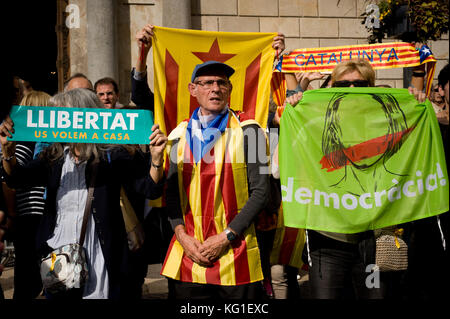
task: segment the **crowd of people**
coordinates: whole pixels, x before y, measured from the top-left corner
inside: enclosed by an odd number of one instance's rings
[[[14,270],[14,300],[34,299],[43,293],[47,299],[137,299],[142,298],[142,288],[149,263],[162,263],[161,274],[168,279],[169,299],[231,299],[300,298],[297,277],[301,269],[287,265],[274,264],[270,259],[281,202],[277,147],[272,159],[251,156],[267,146],[249,140],[249,136],[256,136],[258,141],[266,141],[266,134],[261,125],[229,105],[234,69],[229,65],[215,61],[207,61],[194,67],[188,89],[190,94],[199,104],[188,120],[181,122],[172,132],[162,133],[157,123],[153,126],[148,145],[108,145],[81,143],[54,143],[14,142],[8,139],[18,128],[7,114],[0,127],[1,158],[1,174],[3,181],[2,205],[0,211],[0,252],[3,248],[2,237],[7,236],[13,241],[16,255]],[[366,265],[375,263],[375,231],[347,234],[307,230],[304,250],[296,252],[309,276],[309,297],[314,299],[433,298],[446,291],[449,276],[444,268],[449,266],[448,242],[449,218],[447,213],[402,225],[409,248],[409,265],[406,271],[381,274],[381,288],[372,289],[366,285]],[[51,96],[45,92],[33,90],[32,83],[26,85],[15,77],[16,95],[10,104],[30,106],[46,106],[154,109],[154,96],[147,82],[147,56],[152,46],[153,26],[147,25],[135,34],[139,55],[131,74],[131,100],[135,106],[125,106],[119,103],[119,86],[113,78],[105,77],[93,83],[84,74],[76,73],[65,83],[63,91]],[[43,290],[39,261],[57,248],[79,239],[89,187],[94,189],[91,214],[87,225],[84,245],[88,263],[89,276],[85,286],[57,293]],[[286,74],[287,102],[294,106],[301,100],[303,92],[310,89],[312,81],[323,81],[321,87],[375,87],[375,71],[365,59],[340,62],[331,75],[316,73]],[[409,91],[422,103],[428,97],[432,101],[446,145],[449,116],[449,64],[439,72],[438,82],[429,97],[423,93],[425,72],[414,72]],[[131,245],[122,206],[125,199],[129,202],[142,229],[141,241],[138,247]],[[274,106],[269,109],[268,128],[280,127],[280,114]],[[271,45],[278,55],[285,50],[284,34],[278,34]],[[148,207],[148,200],[162,197],[166,204],[159,207]],[[169,154],[170,162],[165,164],[164,153]]]

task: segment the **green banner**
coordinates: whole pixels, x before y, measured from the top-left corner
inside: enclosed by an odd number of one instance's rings
[[[439,125],[430,102],[420,103],[405,89],[377,88],[332,88],[306,91],[297,107],[287,106],[281,118],[279,149],[279,162],[285,226],[342,233],[353,233],[382,228],[440,214],[449,210],[449,196],[448,175]]]
[[[21,106],[13,106],[11,111],[10,116],[14,123],[15,132],[10,140],[19,141],[54,142],[71,143],[96,143],[119,144],[148,144],[153,124],[153,114],[150,110],[126,109],[77,108],[57,107]]]

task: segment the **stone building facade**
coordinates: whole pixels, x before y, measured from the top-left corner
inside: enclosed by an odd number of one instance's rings
[[[367,33],[360,16],[372,0],[189,0],[57,0],[62,2],[60,10],[67,20],[75,15],[73,11],[68,10],[68,5],[79,9],[79,24],[69,30],[66,54],[69,61],[67,73],[82,72],[87,74],[93,82],[104,76],[111,76],[118,79],[122,103],[128,103],[130,94],[130,71],[138,58],[137,45],[134,38],[137,31],[148,23],[160,26],[214,31],[249,32],[282,32],[286,37],[287,50],[294,49],[359,44],[367,44]],[[449,59],[449,40],[447,34],[437,41],[431,41],[429,45],[437,61],[435,77]],[[377,84],[387,84],[397,88],[404,88],[404,69],[377,70]],[[152,57],[150,53],[148,60],[149,84],[153,88]],[[321,83],[313,83],[316,88]],[[392,41],[387,38],[384,42]]]

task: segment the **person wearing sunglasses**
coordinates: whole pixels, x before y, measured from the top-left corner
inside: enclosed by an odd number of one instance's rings
[[[380,298],[379,289],[368,289],[365,285],[366,272],[364,260],[369,256],[374,254],[374,246],[375,240],[373,231],[355,234],[345,234],[308,230],[308,252],[312,262],[309,269],[310,296],[314,299],[345,299],[358,298],[363,299]],[[375,72],[369,63],[364,60],[350,60],[342,62],[336,66],[331,75],[331,87],[375,87]],[[294,106],[302,99],[302,91],[287,98],[287,102]],[[359,249],[364,246],[367,249]]]
[[[369,289],[365,283],[367,276],[365,269],[367,265],[375,263],[375,235],[374,231],[352,234],[346,234],[307,230],[308,253],[311,260],[309,271],[310,297],[314,299],[370,299],[387,297],[384,289]],[[331,87],[375,87],[375,71],[367,60],[350,60],[342,62],[335,67],[331,75]],[[413,88],[409,88],[409,92],[420,102],[425,101],[425,94]],[[300,92],[287,98],[287,102],[295,106],[302,97],[302,93]],[[383,277],[380,281],[383,285]]]
[[[375,73],[373,69],[369,63],[365,60],[351,60],[340,63],[336,67],[332,73],[331,79],[332,83],[331,82],[332,87],[375,87]]]

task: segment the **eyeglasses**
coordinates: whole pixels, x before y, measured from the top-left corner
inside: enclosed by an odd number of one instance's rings
[[[350,81],[345,80],[341,81],[338,81],[334,82],[333,87],[349,87],[352,85],[354,85],[354,87],[367,87],[369,86],[369,82],[366,80],[360,80]]]
[[[218,83],[217,84],[220,89],[228,89],[230,84],[231,83],[227,80],[221,79],[217,80],[215,80],[199,81],[193,82],[203,87],[205,89],[210,89],[213,87],[214,83]]]

